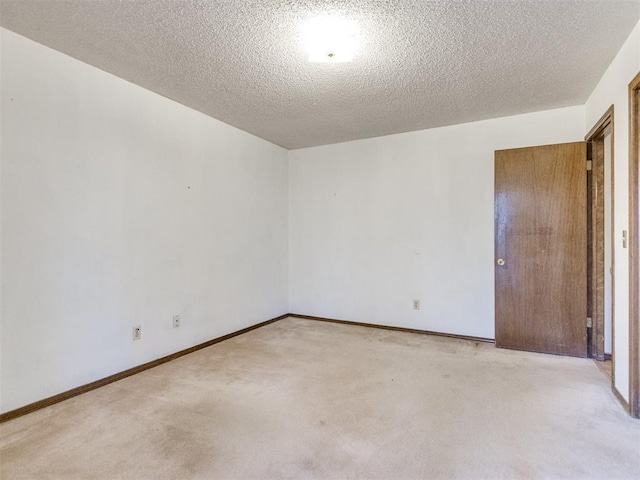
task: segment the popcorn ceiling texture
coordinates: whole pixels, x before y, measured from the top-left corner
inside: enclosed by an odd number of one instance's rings
[[[293,149],[447,125],[584,103],[640,16],[640,1],[526,0],[515,1],[321,0],[129,0],[0,0],[0,24],[6,28],[286,148]],[[359,25],[361,47],[352,64],[309,64],[302,43],[302,24],[317,14],[333,12],[353,20]]]

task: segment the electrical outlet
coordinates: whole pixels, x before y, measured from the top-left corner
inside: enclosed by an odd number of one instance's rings
[[[132,336],[133,340],[140,340],[141,338],[141,326],[135,326],[134,328],[133,326]]]
[[[174,315],[173,318],[173,327],[176,328],[180,327],[181,319],[180,315]]]
[[[413,302],[413,309],[416,310],[420,310],[420,300],[418,299],[414,299]]]

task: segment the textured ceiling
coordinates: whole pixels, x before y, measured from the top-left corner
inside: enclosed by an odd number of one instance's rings
[[[298,148],[446,125],[583,103],[640,17],[640,1],[617,0],[513,0],[507,1],[323,0],[0,0],[0,24],[4,27],[286,148]],[[353,62],[345,64],[310,64],[304,51],[302,24],[320,13],[338,14],[357,23],[361,48]]]

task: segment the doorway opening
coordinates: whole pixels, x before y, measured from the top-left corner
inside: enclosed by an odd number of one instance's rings
[[[614,311],[615,307],[614,296],[615,286],[613,237],[614,239],[614,204],[613,200],[614,184],[614,157],[613,153],[614,125],[614,109],[613,104],[604,114],[584,139],[588,142],[588,156],[590,167],[587,176],[587,221],[588,243],[587,269],[588,355],[598,362],[599,368],[609,376],[613,386],[615,373]]]

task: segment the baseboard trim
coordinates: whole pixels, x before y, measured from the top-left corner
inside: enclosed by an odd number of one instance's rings
[[[160,358],[117,373],[104,378],[49,397],[10,411],[0,414],[0,424],[82,394],[179,358],[202,349],[289,317],[332,323],[402,332],[436,336],[463,340],[495,344],[495,340],[489,338],[461,335],[417,329],[375,324],[292,313],[288,313],[271,319],[216,338]],[[613,385],[612,391],[628,413],[630,411],[630,405]]]
[[[0,414],[0,423],[2,423],[74,397],[109,384],[163,364],[183,356],[211,346],[215,344],[243,334],[275,322],[288,317],[288,313],[280,316],[242,329],[205,342],[157,359],[120,372],[101,379],[72,389],[32,403],[16,409]]]
[[[425,330],[391,326],[376,324],[337,319],[290,313],[289,317],[326,322],[357,326],[404,332],[409,333],[413,333],[436,336],[456,339],[494,344],[496,340],[488,338],[462,335],[452,334]]]
[[[627,413],[631,414],[631,412],[630,403],[624,399],[624,398],[614,385],[612,385],[611,389],[613,393],[618,400],[622,405],[623,407],[627,412]]]
[[[117,381],[163,364],[223,341],[289,317],[326,322],[396,331],[429,335],[487,343],[495,343],[494,339],[453,334],[424,330],[390,326],[306,315],[292,313],[288,313],[240,330],[222,336],[157,359],[75,388],[32,403],[4,413],[0,414],[0,424],[74,397]],[[624,402],[624,401],[617,391],[613,392]]]

